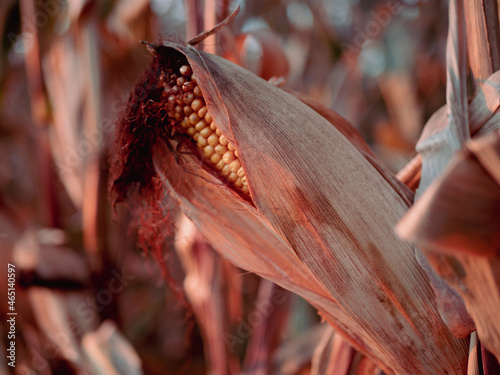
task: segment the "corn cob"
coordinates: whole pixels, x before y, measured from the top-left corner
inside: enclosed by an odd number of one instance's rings
[[[189,136],[202,152],[202,159],[216,169],[231,185],[245,194],[249,193],[247,180],[235,147],[221,132],[208,110],[203,95],[190,66],[185,64],[177,68],[165,68],[160,72],[158,84],[163,88],[162,98],[171,128],[173,134],[183,134]]]

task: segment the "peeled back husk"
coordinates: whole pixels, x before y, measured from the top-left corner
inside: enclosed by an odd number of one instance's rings
[[[467,368],[468,340],[455,339],[441,319],[429,280],[415,258],[415,249],[409,244],[397,238],[392,228],[409,207],[409,199],[390,182],[326,119],[291,95],[224,59],[198,51],[194,47],[166,42],[156,50],[161,54],[180,52],[186,57],[196,77],[209,111],[223,134],[235,146],[247,178],[250,194],[246,201],[207,168],[196,154],[183,155],[180,163],[168,139],[156,139],[153,145],[152,158],[168,197],[176,201],[214,248],[238,266],[267,278],[309,300],[332,325],[357,349],[365,354],[388,373],[403,374],[464,374]]]

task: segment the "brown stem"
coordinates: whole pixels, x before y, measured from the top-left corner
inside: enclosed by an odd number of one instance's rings
[[[35,29],[30,28],[27,22],[23,22],[22,34],[31,35],[30,44],[26,46],[25,63],[32,119],[40,131],[37,140],[37,147],[36,154],[38,166],[38,176],[41,190],[40,199],[38,206],[39,219],[43,225],[53,227],[59,227],[60,225],[58,204],[54,186],[54,171],[52,167],[53,163],[47,131],[48,119],[46,98],[44,93],[41,66],[40,49],[38,35],[38,30],[34,24]],[[22,19],[32,20],[35,19],[35,2],[32,0],[21,0],[20,5]]]
[[[198,4],[200,3],[196,0],[184,0],[185,11],[186,15],[186,40],[189,40],[199,34],[203,29],[203,19],[200,17],[198,17]]]
[[[496,0],[469,0],[464,2],[466,26],[467,28],[468,53],[470,68],[475,80],[476,85],[483,83],[491,74],[500,69],[500,33],[498,5]]]

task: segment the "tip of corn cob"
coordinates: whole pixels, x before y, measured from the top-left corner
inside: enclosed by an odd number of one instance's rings
[[[184,58],[169,66],[164,66],[160,71],[158,79],[158,87],[162,89],[161,99],[164,104],[164,108],[172,135],[177,134],[184,135],[199,148],[202,160],[218,173],[228,184],[245,194],[249,192],[246,176],[240,161],[238,153],[235,147],[220,130],[207,107],[201,90],[197,83],[197,79],[193,73],[192,69]]]
[[[162,46],[147,45],[155,51],[152,63],[135,85],[128,101],[125,113],[117,127],[116,139],[110,157],[111,172],[110,192],[114,204],[125,200],[129,194],[137,192],[142,196],[153,196],[158,189],[154,184],[156,173],[152,160],[152,148],[159,139],[177,140],[177,150],[182,150],[186,146],[200,158],[205,169],[210,171],[243,197],[249,198],[248,182],[236,148],[220,130],[209,111],[197,80],[185,56],[173,49]]]

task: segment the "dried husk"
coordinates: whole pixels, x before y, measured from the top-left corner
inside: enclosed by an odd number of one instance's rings
[[[483,344],[499,358],[500,350],[498,318],[499,300],[493,297],[498,295],[499,241],[498,230],[499,224],[498,207],[500,176],[498,142],[500,123],[498,112],[500,105],[500,71],[491,75],[478,89],[468,107],[469,126],[473,140],[467,144],[466,151],[457,154],[444,174],[432,184],[416,205],[407,214],[397,226],[397,231],[403,238],[414,241],[421,246],[436,272],[448,282],[462,297],[478,331],[478,336]],[[423,133],[421,142],[426,142],[429,135],[444,125],[444,118],[439,122],[429,123]]]
[[[500,281],[500,235],[498,231],[500,224],[500,140],[500,128],[487,135],[469,142],[465,151],[456,155],[443,175],[433,183],[417,203],[399,223],[397,229],[402,237],[418,243],[426,252],[433,266],[461,295],[476,325],[479,338],[485,347],[500,359],[500,325],[498,321]]]
[[[388,373],[407,374],[443,373],[460,374],[465,372],[468,353],[468,340],[455,339],[440,318],[433,291],[426,274],[415,259],[415,248],[397,238],[392,228],[409,206],[411,193],[398,191],[330,122],[294,97],[243,69],[215,56],[198,51],[193,47],[167,42],[162,53],[169,53],[171,47],[186,56],[196,76],[209,110],[223,134],[235,145],[249,182],[250,202],[243,199],[203,166],[197,155],[183,155],[181,164],[166,139],[156,139],[152,153],[155,167],[168,197],[180,203],[180,207],[217,251],[240,267],[265,277],[309,300],[334,327],[357,349],[364,353]]]

